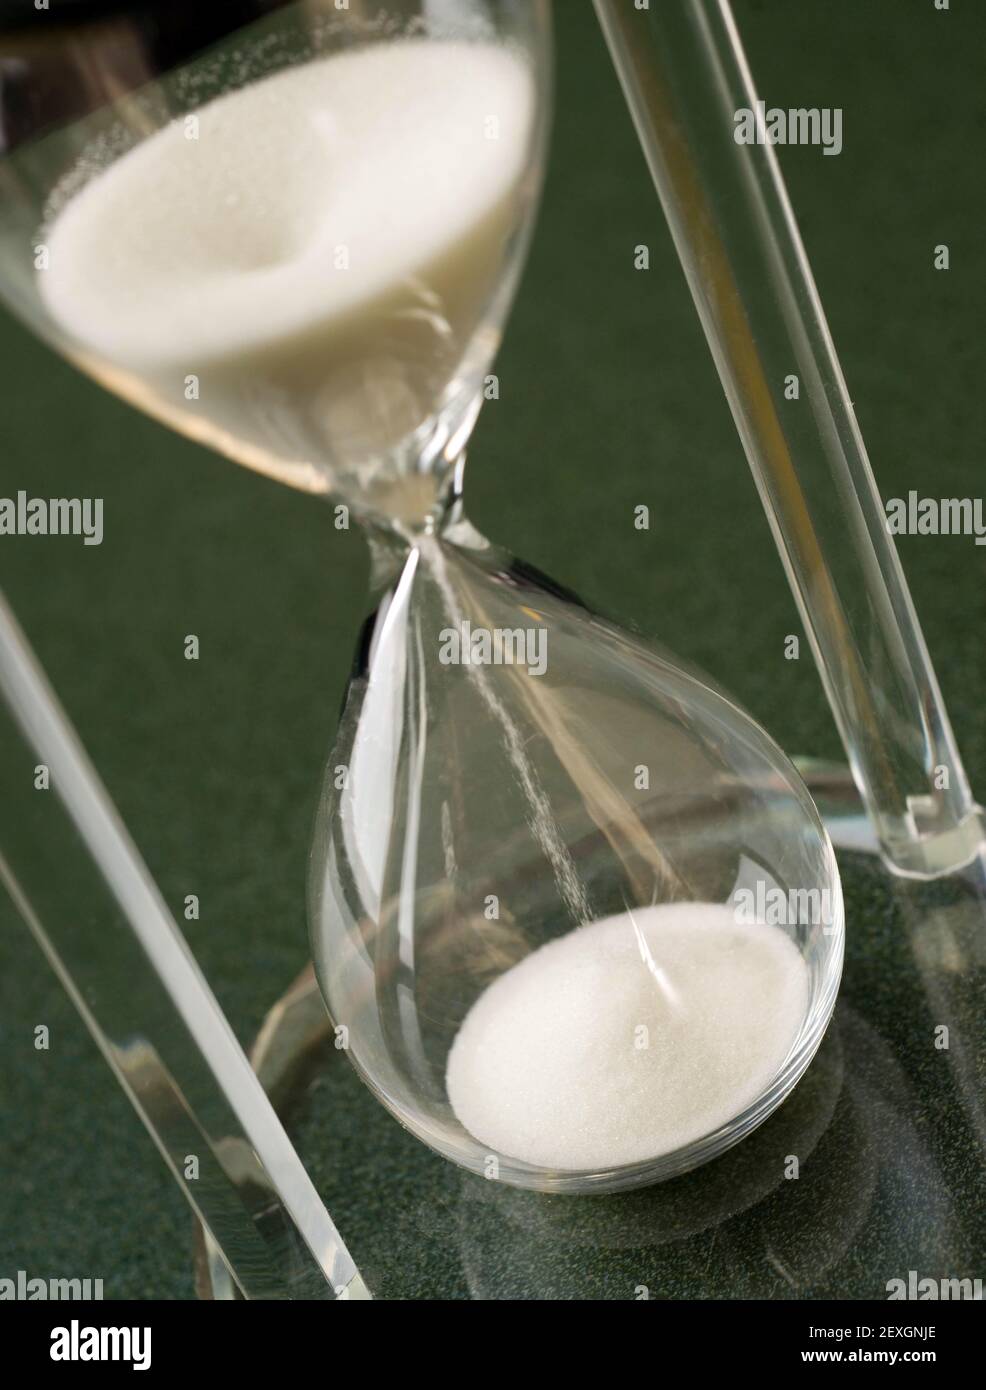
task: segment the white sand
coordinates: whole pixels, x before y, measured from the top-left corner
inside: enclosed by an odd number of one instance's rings
[[[512,190],[523,166],[533,104],[528,71],[508,51],[493,45],[409,40],[371,46],[294,67],[216,100],[198,111],[198,137],[190,140],[181,119],[142,142],[95,177],[64,207],[47,233],[51,267],[39,276],[39,287],[56,319],[84,342],[116,362],[135,366],[227,356],[349,318],[354,332],[373,305],[395,287],[422,273],[439,298],[434,310],[454,324],[463,248]],[[454,273],[446,278],[442,262],[455,262]]]
[[[540,948],[495,981],[470,1010],[450,1051],[446,1081],[452,1106],[463,1127],[493,1152],[560,1170],[592,1170],[628,1164],[667,1153],[718,1128],[750,1103],[778,1072],[798,1034],[808,1002],[808,974],[799,951],[780,928],[737,924],[732,907],[708,904],[682,904],[639,909],[588,925]]]
[[[375,463],[441,414],[450,388],[470,401],[496,341],[481,334],[515,223],[534,116],[534,87],[525,62],[497,44],[407,39],[367,46],[288,69],[200,107],[195,140],[180,118],[105,167],[99,146],[84,157],[52,201],[57,210],[44,231],[51,263],[37,278],[47,308],[89,370],[118,392],[205,443],[291,483],[321,491],[320,478]]]

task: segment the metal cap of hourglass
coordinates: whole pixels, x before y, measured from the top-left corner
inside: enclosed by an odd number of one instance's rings
[[[682,1144],[586,1168],[494,1152],[499,1177],[532,1188],[600,1191],[654,1180],[711,1158],[765,1118],[795,1083],[819,1043],[833,1005],[842,959],[842,900],[831,846],[797,774],[761,729],[713,686],[574,605],[472,532],[456,504],[444,514],[529,236],[543,161],[549,76],[548,7],[396,0],[384,9],[310,1],[260,6],[264,17],[175,68],[136,21],[110,13],[81,45],[26,46],[11,81],[30,88],[33,72],[76,71],[61,107],[20,125],[0,164],[0,293],[35,330],[106,386],[179,430],[293,486],[343,499],[371,524],[383,597],[350,693],[313,854],[313,944],[322,988],[358,1071],[393,1113],[426,1142],[467,1167],[488,1171],[491,1146],[458,1119],[447,1092],[448,1061],[462,1025],[483,994],[549,945],[623,913],[659,997],[660,943],[647,926],[655,909],[698,902],[725,912],[750,887],[807,905],[777,924],[805,969],[801,1013],[764,1074]],[[548,648],[544,663],[444,661],[446,635],[529,632]],[[351,151],[373,141],[367,181]],[[339,203],[322,206],[316,168]]]

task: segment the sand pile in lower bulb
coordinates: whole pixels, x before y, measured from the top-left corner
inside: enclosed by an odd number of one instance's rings
[[[448,1097],[461,1124],[493,1153],[563,1170],[593,1170],[629,1164],[667,1153],[718,1128],[749,1104],[775,1076],[800,1031],[808,999],[808,973],[798,949],[783,931],[773,926],[737,924],[732,907],[710,904],[676,904],[645,908],[592,923],[538,949],[494,982],[474,1004],[453,1043],[447,1066]]]

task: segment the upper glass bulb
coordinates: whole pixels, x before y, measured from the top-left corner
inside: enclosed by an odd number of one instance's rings
[[[330,0],[282,5],[175,70],[155,71],[145,28],[124,15],[77,43],[26,46],[23,77],[41,87],[31,65],[54,64],[64,101],[37,129],[14,122],[0,168],[0,291],[33,328],[112,390],[193,438],[292,485],[341,497],[359,510],[404,525],[433,510],[472,426],[520,267],[540,184],[546,131],[548,26],[546,5],[393,0],[383,9],[339,8]],[[12,105],[21,68],[13,64],[2,91]]]

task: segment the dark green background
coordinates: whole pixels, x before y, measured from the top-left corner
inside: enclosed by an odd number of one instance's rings
[[[311,817],[366,595],[367,561],[360,535],[336,532],[327,508],[203,452],[102,393],[4,317],[0,322],[0,494],[103,496],[107,537],[99,549],[68,539],[0,538],[0,580],[160,886],[173,907],[197,892],[203,916],[186,930],[192,947],[243,1043],[307,959],[304,888]],[[741,699],[788,751],[838,757],[840,749],[810,658],[783,660],[784,636],[801,628],[588,1],[561,0],[558,9],[557,117],[545,199],[532,253],[498,364],[502,397],[484,410],[470,455],[469,510],[477,526],[602,609],[706,667]],[[844,152],[832,159],[809,147],[782,150],[782,164],[883,495],[981,496],[986,395],[982,382],[986,6],[958,0],[942,15],[929,0],[741,0],[735,7],[760,93],[772,104],[844,108]],[[191,1297],[190,1213],[25,929],[0,934],[0,1273],[101,1275],[108,1296]],[[967,538],[904,539],[900,550],[974,786],[986,786],[983,552]],[[343,1068],[333,1082],[335,1134],[359,1136],[344,1183],[355,1196],[343,1230],[362,1258],[355,1226],[384,1238],[445,1166],[402,1133]],[[445,1264],[410,1261],[388,1288],[418,1296],[464,1291]],[[633,270],[633,246],[651,244],[650,272]],[[951,270],[933,271],[932,247],[950,245]],[[34,1052],[35,1024],[51,1027],[51,1052]],[[651,531],[633,529],[633,507],[650,505]],[[201,660],[183,660],[183,637],[200,636]],[[373,1207],[378,1179],[390,1197]]]

